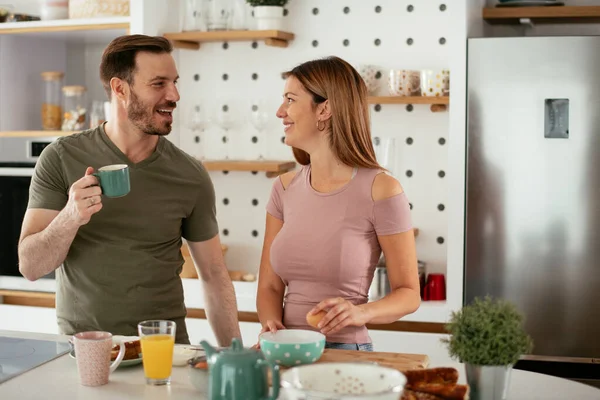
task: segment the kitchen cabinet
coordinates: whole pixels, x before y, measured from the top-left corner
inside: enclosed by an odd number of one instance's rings
[[[59,333],[56,318],[56,313],[54,308],[50,308],[30,306],[26,306],[6,305],[0,304],[0,329],[6,330],[45,333]]]
[[[443,365],[452,361],[440,340],[448,335],[405,332],[383,331],[369,330],[376,351],[387,352],[419,353],[429,355],[432,363]],[[0,305],[0,329],[16,331],[44,333],[58,333],[55,309],[51,308],[8,305]],[[218,343],[207,319],[187,318],[186,323],[189,336],[191,343],[197,344],[202,340],[206,340],[212,344]],[[240,329],[244,345],[248,347],[253,345],[257,342],[261,327],[260,323],[252,322],[240,322]]]

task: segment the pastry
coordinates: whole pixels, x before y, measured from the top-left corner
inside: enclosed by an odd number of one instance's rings
[[[126,348],[125,353],[123,360],[127,360],[136,359],[140,358],[140,354],[142,353],[140,340],[130,341],[124,342],[125,348]],[[120,350],[120,346],[118,345],[113,346],[111,350],[111,361],[114,361],[118,355]]]
[[[405,371],[405,375],[407,379],[407,384],[410,385],[423,382],[432,383],[447,383],[456,384],[458,380],[458,371],[454,368],[434,368],[414,370]]]
[[[407,382],[401,400],[468,400],[469,396],[469,386],[458,384],[458,371],[453,368],[430,368],[432,369],[411,370],[404,372]]]

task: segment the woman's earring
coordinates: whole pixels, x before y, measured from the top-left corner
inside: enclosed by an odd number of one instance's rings
[[[320,126],[320,122],[322,121],[318,120],[316,126],[317,124],[317,129],[320,131],[324,131],[325,129],[325,121],[323,121],[323,125],[322,129]]]

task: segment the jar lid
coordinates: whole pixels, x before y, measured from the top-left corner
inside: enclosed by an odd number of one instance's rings
[[[80,86],[74,85],[76,86],[64,86],[62,89],[63,92],[68,95],[72,95],[81,94],[85,92],[86,90],[85,86]]]
[[[53,80],[57,80],[63,78],[64,74],[63,72],[57,71],[46,71],[41,73],[41,76],[43,80],[48,81]]]

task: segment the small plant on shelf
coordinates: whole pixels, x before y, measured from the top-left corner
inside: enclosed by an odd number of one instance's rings
[[[246,0],[254,9],[253,14],[256,21],[258,30],[282,30],[283,25],[284,9],[283,7],[288,3],[288,0]]]

